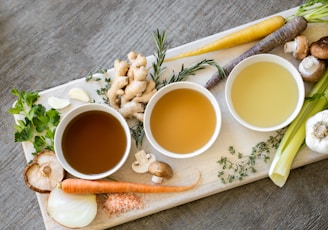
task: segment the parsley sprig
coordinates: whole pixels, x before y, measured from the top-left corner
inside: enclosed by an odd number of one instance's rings
[[[36,152],[32,153],[33,155],[45,149],[54,150],[54,139],[55,131],[60,119],[60,115],[58,111],[54,109],[47,110],[44,106],[40,104],[36,104],[37,99],[38,101],[39,96],[38,92],[26,92],[24,91],[20,92],[16,89],[12,89],[11,93],[18,98],[14,105],[8,112],[11,114],[18,114],[23,116],[23,119],[17,121],[17,124],[15,124],[15,135],[14,133],[15,142],[23,142],[27,141],[32,143]]]
[[[284,134],[285,129],[280,129],[282,130],[278,130],[275,136],[271,136],[265,141],[260,142],[253,146],[252,149],[251,154],[247,156],[244,154],[236,150],[233,146],[229,146],[228,151],[232,156],[237,156],[237,158],[242,160],[236,163],[235,163],[227,157],[222,156],[220,160],[216,161],[221,165],[221,169],[222,170],[218,171],[218,176],[224,184],[228,183],[232,183],[234,181],[238,180],[242,180],[246,177],[251,173],[258,172],[255,166],[258,160],[262,160],[266,163],[268,162],[272,153],[277,149],[282,138]]]

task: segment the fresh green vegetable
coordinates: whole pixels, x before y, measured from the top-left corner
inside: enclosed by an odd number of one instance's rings
[[[237,157],[239,161],[235,163],[227,157],[222,157],[217,163],[221,164],[221,169],[218,173],[218,176],[224,184],[228,183],[232,183],[234,181],[238,180],[242,180],[250,174],[257,171],[256,166],[257,160],[263,160],[266,164],[271,157],[271,156],[278,147],[281,140],[284,134],[285,129],[280,129],[282,130],[278,130],[275,136],[271,136],[265,141],[260,142],[253,146],[250,154],[246,156],[242,153],[236,150],[233,146],[229,146],[228,150],[231,155]]]
[[[55,130],[58,124],[60,119],[60,115],[58,111],[54,109],[47,110],[44,106],[40,104],[35,104],[39,96],[38,92],[26,92],[24,91],[20,92],[16,89],[12,89],[11,93],[18,98],[13,107],[9,111],[10,114],[18,114],[24,117],[22,120],[18,120],[15,126],[15,142],[23,142],[27,141],[32,143],[36,152],[32,154],[34,154],[41,151],[45,149],[54,150],[54,138]]]
[[[269,171],[269,176],[272,181],[277,185],[281,187],[285,184],[289,175],[292,163],[295,157],[304,143],[305,139],[306,133],[305,129],[306,121],[315,114],[323,110],[327,106],[328,84],[328,71],[327,69],[324,75],[314,86],[309,95],[306,99],[300,112],[293,122],[289,125],[275,155]]]
[[[309,23],[315,23],[319,22],[328,23],[328,0],[309,0],[300,6],[295,14],[291,16],[286,18],[286,20],[289,20],[293,18],[293,17],[300,16],[304,17]]]

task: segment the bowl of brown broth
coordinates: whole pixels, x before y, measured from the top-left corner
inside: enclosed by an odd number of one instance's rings
[[[114,173],[122,167],[128,157],[131,146],[131,139],[129,127],[126,121],[121,114],[109,106],[103,104],[89,103],[77,107],[68,112],[61,120],[56,130],[54,141],[55,152],[60,163],[67,172],[76,177],[89,180],[104,178]]]
[[[145,112],[144,125],[145,134],[151,145],[159,152],[167,156],[175,158],[187,158],[196,156],[204,152],[210,148],[216,140],[219,134],[221,126],[221,112],[217,101],[212,93],[199,84],[191,82],[184,81],[170,84],[160,89],[151,99],[147,105]]]
[[[287,60],[279,56],[271,54],[260,54],[247,58],[241,62],[233,69],[228,78],[226,83],[225,92],[226,101],[229,109],[234,118],[241,124],[248,128],[256,131],[267,132],[281,129],[293,121],[300,111],[304,101],[305,90],[303,81],[297,69]]]

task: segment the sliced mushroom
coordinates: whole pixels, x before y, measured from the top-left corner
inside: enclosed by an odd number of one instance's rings
[[[325,66],[326,66],[324,61],[320,60],[313,56],[308,56],[301,61],[299,65],[299,71],[304,81],[312,83],[317,82],[322,76],[325,70]]]
[[[30,189],[40,193],[49,193],[52,189],[56,187],[57,183],[63,180],[65,174],[64,170],[59,163],[54,152],[46,150],[37,154],[34,158],[32,162],[25,167],[24,175],[25,183]]]
[[[326,36],[321,38],[317,41],[312,43],[310,47],[310,51],[311,55],[319,59],[328,59],[328,36]]]
[[[173,175],[173,171],[172,169],[167,163],[159,161],[155,161],[150,164],[148,169],[149,173],[153,175],[152,177],[152,181],[155,183],[162,183],[163,179],[170,179]]]
[[[156,160],[155,156],[152,154],[146,154],[146,153],[143,149],[135,154],[136,160],[136,161],[132,163],[132,167],[135,172],[140,173],[146,173],[148,170],[150,164]]]
[[[300,60],[306,57],[309,51],[309,46],[307,38],[303,35],[300,35],[296,37],[295,38],[293,41],[286,42],[284,46],[284,52],[287,53],[292,53],[295,58]]]

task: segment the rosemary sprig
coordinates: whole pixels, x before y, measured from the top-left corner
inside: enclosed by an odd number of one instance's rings
[[[153,36],[157,51],[154,55],[156,59],[154,63],[152,63],[153,73],[150,73],[150,75],[152,79],[156,84],[156,88],[158,89],[157,84],[159,81],[161,73],[167,68],[163,67],[162,66],[166,55],[167,47],[165,42],[166,38],[166,33],[164,32],[160,33],[160,32],[157,28],[156,32],[154,32]]]
[[[164,87],[164,86],[169,84],[172,83],[184,80],[187,77],[191,75],[193,75],[198,71],[204,69],[205,69],[206,66],[215,66],[220,72],[221,67],[212,59],[205,59],[187,68],[183,67],[185,66],[183,64],[178,74],[176,74],[173,72],[171,76],[167,79],[164,79],[162,82],[158,83],[158,88]]]
[[[217,176],[221,179],[221,182],[225,184],[230,183],[237,180],[242,180],[250,174],[248,173],[254,173],[258,170],[255,167],[257,161],[262,159],[266,164],[270,158],[270,155],[277,149],[286,129],[282,129],[278,130],[275,136],[271,136],[265,141],[257,143],[256,145],[252,147],[252,151],[250,155],[245,157],[243,153],[237,151],[233,146],[229,146],[228,151],[231,155],[235,156],[239,159],[244,159],[236,163],[230,160],[226,157],[221,157],[221,159],[217,161],[221,166],[221,170],[219,171]]]

